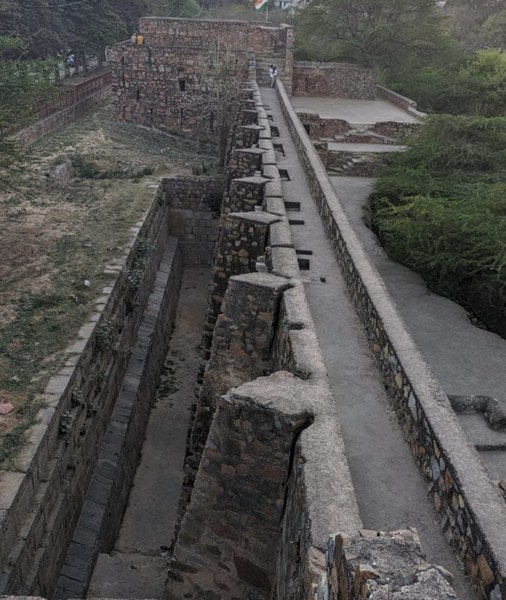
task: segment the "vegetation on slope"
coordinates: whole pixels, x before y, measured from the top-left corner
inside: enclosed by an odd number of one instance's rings
[[[450,297],[466,306],[491,328],[506,337],[506,117],[487,118],[440,115],[430,117],[419,136],[409,141],[409,151],[392,157],[379,178],[371,204],[372,224],[382,243],[393,258],[420,273],[434,291]]]

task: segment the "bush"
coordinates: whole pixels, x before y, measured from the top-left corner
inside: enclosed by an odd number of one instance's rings
[[[387,252],[395,259],[421,274],[431,288],[464,304],[501,335],[506,335],[506,118],[492,118],[438,116],[432,118],[417,138],[410,143],[410,149],[405,153],[392,157],[378,180],[370,205],[372,224]]]

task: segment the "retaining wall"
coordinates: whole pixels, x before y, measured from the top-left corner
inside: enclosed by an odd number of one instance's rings
[[[292,92],[294,96],[303,96],[366,99],[371,100],[376,98],[378,73],[375,69],[362,67],[357,65],[342,63],[298,62],[293,65],[293,79]]]
[[[219,215],[223,183],[217,178],[188,176],[186,177],[174,177],[162,179],[161,185],[169,207],[168,220],[169,234],[177,237],[183,256],[184,265],[211,265],[215,244],[218,237]]]
[[[326,175],[325,170],[303,126],[297,117],[282,86],[277,88],[284,114],[310,185],[311,192],[342,268],[351,298],[367,332],[372,349],[382,370],[385,384],[391,395],[394,407],[406,438],[425,478],[446,539],[451,544],[483,598],[489,600],[504,597],[506,590],[505,578],[506,574],[506,507],[498,490],[491,481],[481,460],[462,429],[445,394],[406,329],[379,275],[371,265],[358,240]]]
[[[35,594],[52,597],[58,574],[79,516],[117,396],[138,336],[140,320],[146,306],[167,240],[167,207],[160,189],[145,216],[132,230],[132,236],[122,256],[107,267],[105,273],[110,276],[111,285],[104,288],[96,303],[95,313],[81,329],[76,340],[64,353],[64,367],[48,382],[44,394],[34,399],[42,404],[34,425],[26,433],[26,444],[16,458],[14,468],[9,471],[0,471],[0,593]],[[149,379],[153,373],[149,370],[139,375],[142,389],[143,375]]]

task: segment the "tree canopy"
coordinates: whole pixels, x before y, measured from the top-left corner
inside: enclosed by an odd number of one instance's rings
[[[384,69],[395,69],[408,60],[414,64],[423,64],[432,61],[451,46],[444,24],[443,16],[438,12],[435,0],[365,0],[361,1],[349,0],[313,0],[300,14],[296,20],[296,54],[298,59],[335,60],[354,62],[377,66]]]

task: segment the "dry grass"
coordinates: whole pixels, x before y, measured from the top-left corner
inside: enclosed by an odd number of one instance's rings
[[[205,165],[211,170],[215,168],[214,147],[124,124],[113,123],[109,117],[109,108],[104,105],[98,111],[43,139],[30,150],[24,170],[13,175],[10,188],[0,196],[0,372],[0,402],[11,401],[17,409],[8,416],[0,416],[0,435],[5,442],[7,433],[26,422],[27,405],[35,393],[42,391],[49,376],[59,368],[61,351],[68,345],[90,313],[95,299],[107,281],[103,273],[104,266],[120,254],[129,236],[129,229],[144,214],[154,194],[157,182],[162,175],[187,174]],[[58,167],[70,163],[74,165],[69,178],[57,176]]]

